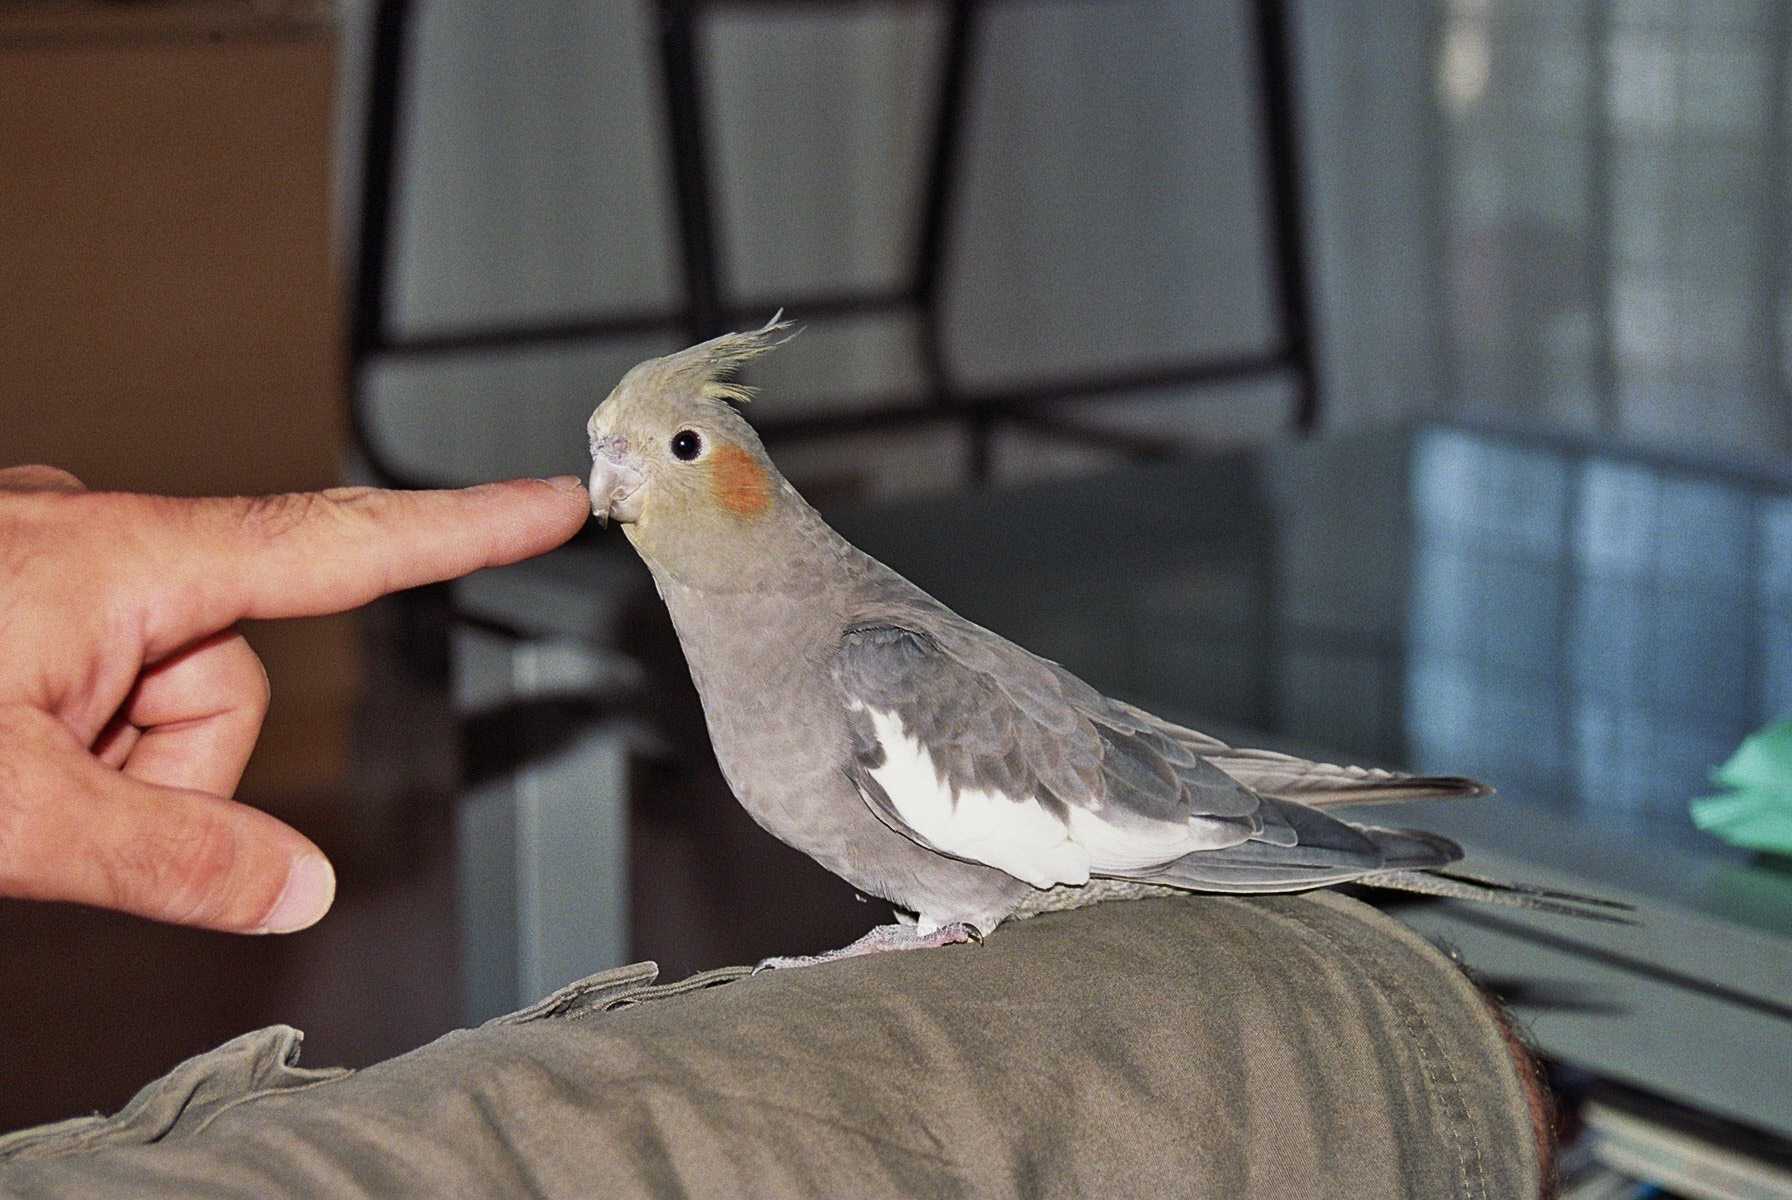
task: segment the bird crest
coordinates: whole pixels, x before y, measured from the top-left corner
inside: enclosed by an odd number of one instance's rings
[[[638,368],[663,387],[670,387],[687,394],[694,392],[715,401],[743,404],[751,400],[755,389],[731,380],[742,365],[790,341],[801,331],[792,321],[784,320],[781,308],[765,325],[755,330],[731,332],[643,364]]]

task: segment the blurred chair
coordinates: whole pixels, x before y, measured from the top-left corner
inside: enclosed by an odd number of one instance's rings
[[[943,12],[926,155],[905,276],[893,287],[842,286],[774,298],[735,295],[722,285],[700,26],[705,12],[804,6],[754,0],[657,0],[651,5],[662,128],[674,204],[680,297],[671,307],[404,331],[391,320],[395,223],[403,205],[401,152],[418,6],[411,0],[382,0],[375,6],[363,149],[358,250],[350,344],[351,424],[363,462],[376,481],[406,487],[463,482],[423,470],[381,435],[370,378],[384,362],[495,356],[526,349],[638,340],[645,334],[692,341],[760,321],[776,307],[815,322],[872,314],[906,316],[917,324],[923,383],[918,393],[875,396],[853,408],[756,422],[773,444],[936,424],[963,431],[970,485],[988,483],[997,426],[1022,427],[1042,437],[1101,445],[1128,459],[1164,459],[1178,450],[1173,439],[1065,419],[1063,400],[1180,393],[1257,380],[1282,381],[1290,395],[1289,429],[1306,434],[1318,424],[1319,393],[1302,225],[1288,21],[1284,0],[1251,0],[1249,29],[1256,65],[1255,111],[1242,114],[1259,131],[1274,327],[1262,349],[1167,359],[1147,366],[971,386],[955,378],[943,346],[945,274],[965,157],[975,54],[991,0],[900,0]],[[626,811],[628,761],[642,731],[603,713],[634,672],[627,655],[610,649],[628,576],[585,554],[482,575],[455,586],[452,660],[456,703],[466,720],[474,774],[457,812],[465,1004],[469,1019],[484,1018],[628,954]],[[546,717],[543,705],[578,700]]]

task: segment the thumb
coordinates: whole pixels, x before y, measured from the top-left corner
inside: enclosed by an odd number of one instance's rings
[[[0,895],[88,904],[178,924],[243,933],[288,932],[310,926],[327,911],[334,897],[335,876],[326,858],[307,838],[266,813],[207,793],[144,783],[93,759],[60,722],[44,713],[13,708],[0,716]]]

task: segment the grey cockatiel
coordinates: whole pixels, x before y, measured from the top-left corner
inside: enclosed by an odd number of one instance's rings
[[[702,701],[718,762],[734,793],[759,824],[863,891],[917,915],[915,926],[886,926],[850,950],[941,944],[987,932],[1043,890],[1114,879],[1214,892],[1284,892],[1361,879],[1458,895],[1477,886],[1423,874],[1462,857],[1455,843],[1426,833],[1363,827],[1326,815],[1326,805],[1487,793],[1472,780],[1404,776],[1237,748],[1102,695],[1067,671],[962,618],[834,532],[780,474],[735,406],[747,393],[727,380],[741,364],[775,346],[786,327],[775,319],[759,331],[731,334],[632,368],[589,419],[594,514],[621,523],[665,600]]]

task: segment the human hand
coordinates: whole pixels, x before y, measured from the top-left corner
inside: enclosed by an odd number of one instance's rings
[[[542,554],[573,536],[591,510],[579,480],[522,480],[455,491],[403,492],[353,488],[255,498],[186,499],[86,491],[72,475],[45,466],[0,469],[0,896],[80,902],[182,924],[239,932],[286,932],[310,926],[330,907],[336,882],[330,864],[308,839],[271,816],[230,799],[256,741],[269,700],[268,675],[234,625],[237,620],[313,616],[346,611],[387,593]]]

